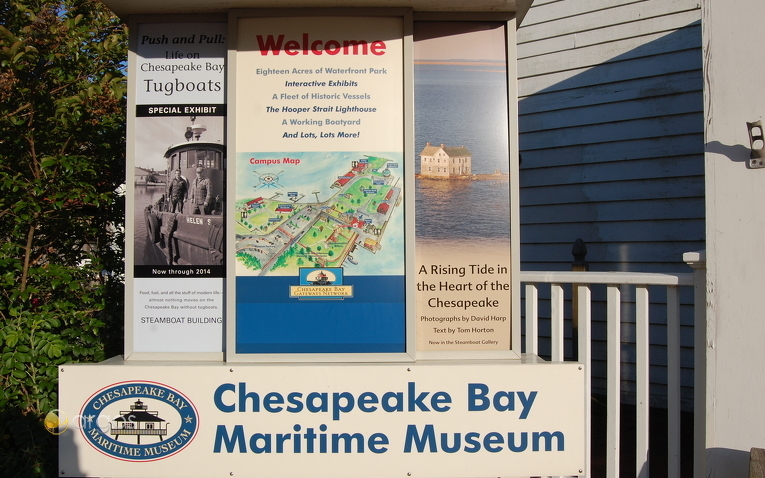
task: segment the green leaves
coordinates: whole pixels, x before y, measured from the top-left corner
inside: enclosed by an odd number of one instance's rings
[[[96,0],[7,0],[0,9],[0,473],[4,476],[57,476],[55,441],[41,425],[41,418],[57,405],[57,368],[66,362],[103,361],[105,348],[121,351],[123,261],[122,257],[124,198],[114,193],[125,180],[125,67],[127,52],[126,28]],[[102,277],[102,269],[112,273]]]

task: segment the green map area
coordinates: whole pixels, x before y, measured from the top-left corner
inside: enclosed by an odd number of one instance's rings
[[[238,200],[236,204],[236,259],[255,275],[284,275],[297,274],[300,267],[341,267],[358,263],[354,255],[359,249],[376,254],[381,250],[381,241],[391,216],[402,201],[401,178],[393,173],[392,163],[388,158],[364,156],[360,159],[352,161],[339,171],[332,185],[318,185],[317,190],[307,191],[275,191],[263,188],[263,193],[271,193],[270,197],[255,196]],[[276,174],[264,174],[259,181],[269,181],[268,185],[280,181]],[[318,201],[320,188],[333,192],[327,201]],[[311,201],[313,195],[317,201]]]

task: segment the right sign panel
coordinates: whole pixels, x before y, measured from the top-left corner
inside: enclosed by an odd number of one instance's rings
[[[510,207],[509,180],[507,70],[505,24],[492,22],[414,22],[416,218],[417,262],[417,348],[421,351],[464,351],[509,350],[511,346]]]

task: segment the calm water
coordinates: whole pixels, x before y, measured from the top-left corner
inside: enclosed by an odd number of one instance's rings
[[[418,173],[420,166],[419,154],[428,142],[450,146],[466,146],[473,154],[473,173],[488,174],[497,170],[508,172],[507,96],[505,73],[473,70],[480,67],[463,67],[447,65],[415,65],[415,119],[416,135],[415,166]],[[452,238],[490,238],[509,237],[509,186],[507,181],[451,181],[418,179],[416,183],[416,236],[421,239]]]

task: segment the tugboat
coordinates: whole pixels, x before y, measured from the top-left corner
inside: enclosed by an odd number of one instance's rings
[[[201,136],[206,130],[205,125],[195,124],[196,117],[192,116],[185,133],[186,142],[169,147],[164,156],[167,167],[167,180],[164,193],[159,200],[143,209],[149,241],[163,252],[169,265],[223,265],[224,231],[223,216],[225,191],[224,180],[226,157],[226,146],[218,143],[201,141]]]

